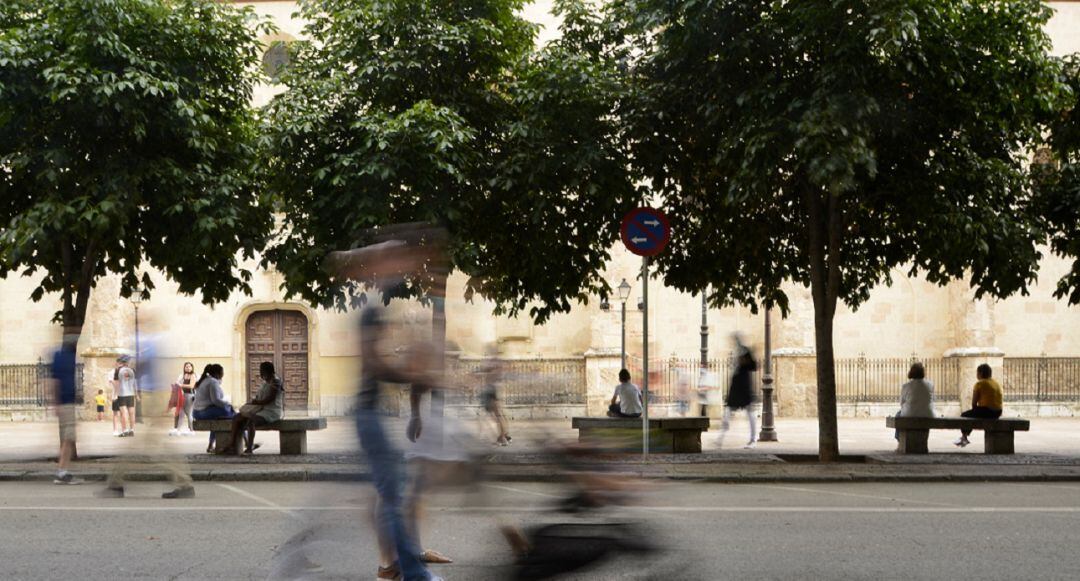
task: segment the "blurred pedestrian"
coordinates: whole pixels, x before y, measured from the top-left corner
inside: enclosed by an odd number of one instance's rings
[[[756,418],[754,414],[755,393],[753,388],[752,373],[757,370],[757,365],[750,351],[741,341],[740,337],[736,333],[734,340],[736,344],[734,370],[725,404],[722,425],[721,441],[728,430],[733,412],[745,409],[749,422],[749,439],[744,448],[750,449],[756,446],[757,437]]]
[[[700,417],[709,417],[709,407],[717,403],[720,384],[717,374],[704,365],[702,365],[699,372],[699,377],[697,395],[697,401]]]
[[[178,376],[174,384],[174,395],[176,399],[174,411],[174,425],[168,435],[193,435],[193,408],[196,380],[194,368],[194,364],[190,362],[185,362],[182,369],[182,373]]]
[[[107,377],[107,382],[109,398],[109,405],[112,413],[113,437],[121,437],[126,431],[126,420],[120,407],[119,392],[119,382],[116,378],[118,369],[121,365],[119,361],[115,361],[113,369],[108,372]]]
[[[497,437],[494,444],[501,446],[506,446],[513,442],[508,430],[508,422],[504,414],[499,396],[498,386],[501,381],[501,364],[497,352],[493,347],[488,350],[489,357],[481,370],[480,377],[483,384],[480,393],[480,399],[483,409],[489,414],[493,421]]]
[[[676,368],[675,387],[676,412],[682,417],[686,417],[690,411],[691,389],[691,376],[689,372],[686,368],[680,366]]]
[[[223,367],[218,364],[207,364],[196,383],[195,398],[193,405],[193,417],[197,420],[230,419],[235,416],[235,412],[224,391],[221,382],[224,375]],[[215,432],[210,431],[207,453],[213,453],[216,443]]]
[[[54,385],[54,398],[59,426],[59,440],[58,469],[53,484],[66,485],[76,485],[85,482],[69,472],[70,463],[76,452],[77,393],[76,386],[76,349],[79,333],[75,328],[65,328],[61,347],[54,353],[51,366],[51,375]]]
[[[107,480],[105,488],[97,492],[96,496],[106,498],[121,498],[125,496],[125,488],[128,474],[138,468],[164,472],[169,475],[174,488],[160,495],[165,499],[177,499],[194,498],[195,490],[185,456],[168,453],[165,443],[165,430],[154,430],[151,425],[148,436],[138,443],[140,450],[149,462],[133,463],[130,456],[124,456],[116,463]],[[155,393],[167,388],[167,383],[161,380],[158,373],[158,360],[159,338],[154,335],[147,335],[141,340],[137,367],[138,375],[136,381],[147,393]],[[148,320],[147,326],[152,328],[152,322]]]
[[[619,383],[616,387],[608,409],[607,417],[639,418],[644,410],[640,388],[631,382],[631,374],[626,368],[619,371]]]
[[[972,409],[963,412],[960,416],[968,418],[997,419],[1001,417],[1003,406],[1003,393],[1001,385],[992,378],[992,368],[985,363],[978,366],[976,371],[977,379],[973,389],[972,400]],[[953,443],[959,447],[964,447],[971,443],[968,438],[971,429],[962,430],[961,438]]]

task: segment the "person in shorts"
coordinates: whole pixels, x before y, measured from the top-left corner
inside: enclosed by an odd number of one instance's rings
[[[282,418],[284,403],[284,384],[276,374],[273,362],[261,362],[259,372],[263,383],[255,397],[249,403],[242,407],[237,415],[233,419],[230,435],[230,444],[220,453],[225,454],[236,454],[238,450],[238,441],[243,430],[247,432],[245,454],[251,454],[259,446],[253,442],[256,428],[276,422]]]
[[[59,350],[54,354],[51,366],[51,374],[55,387],[56,414],[59,422],[59,432],[60,448],[58,456],[58,469],[53,484],[66,485],[82,484],[83,480],[77,478],[68,471],[72,459],[75,454],[76,438],[76,403],[77,399],[76,378],[76,346],[79,334],[75,329],[65,329],[63,343]]]
[[[99,389],[97,394],[95,397],[95,402],[98,422],[103,421],[104,417],[106,399],[103,389]]]
[[[130,357],[122,354],[117,360],[117,366],[114,372],[114,378],[118,396],[113,408],[118,410],[121,418],[121,426],[127,426],[121,433],[121,437],[134,437],[135,403],[137,391],[137,382],[135,372],[129,365]]]

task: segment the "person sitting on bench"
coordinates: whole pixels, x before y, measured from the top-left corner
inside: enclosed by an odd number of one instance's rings
[[[240,408],[232,423],[230,435],[230,445],[220,453],[234,456],[237,452],[238,441],[242,432],[246,431],[245,439],[247,446],[243,452],[250,455],[259,445],[254,443],[255,433],[256,428],[274,423],[281,419],[283,413],[284,399],[284,387],[281,379],[277,377],[273,363],[269,362],[260,363],[259,373],[263,383],[254,399]]]
[[[999,419],[1002,415],[1003,401],[1002,386],[992,378],[992,368],[986,364],[982,364],[977,367],[977,376],[978,380],[974,385],[972,401],[972,409],[965,411],[961,415],[968,418]],[[959,447],[965,447],[970,443],[968,439],[971,430],[962,430],[962,437],[953,443]]]
[[[620,384],[616,387],[609,406],[608,417],[637,418],[641,416],[643,408],[640,388],[629,381],[632,379],[628,370],[622,369],[619,373]]]

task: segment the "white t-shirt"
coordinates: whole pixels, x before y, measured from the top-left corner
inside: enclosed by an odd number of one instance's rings
[[[135,396],[136,394],[136,379],[134,371],[128,367],[121,367],[119,371],[119,387],[118,391],[120,397]]]
[[[615,394],[619,403],[620,410],[623,414],[630,415],[642,414],[643,408],[641,397],[641,391],[635,384],[627,382],[628,383],[620,383],[615,389]]]

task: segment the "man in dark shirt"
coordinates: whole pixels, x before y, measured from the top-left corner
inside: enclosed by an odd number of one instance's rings
[[[61,347],[54,354],[51,365],[51,375],[54,386],[54,398],[59,425],[60,447],[58,458],[58,470],[53,483],[61,485],[73,485],[82,484],[83,480],[77,478],[68,471],[69,466],[74,453],[76,442],[76,346],[79,334],[74,329],[65,329]]]

